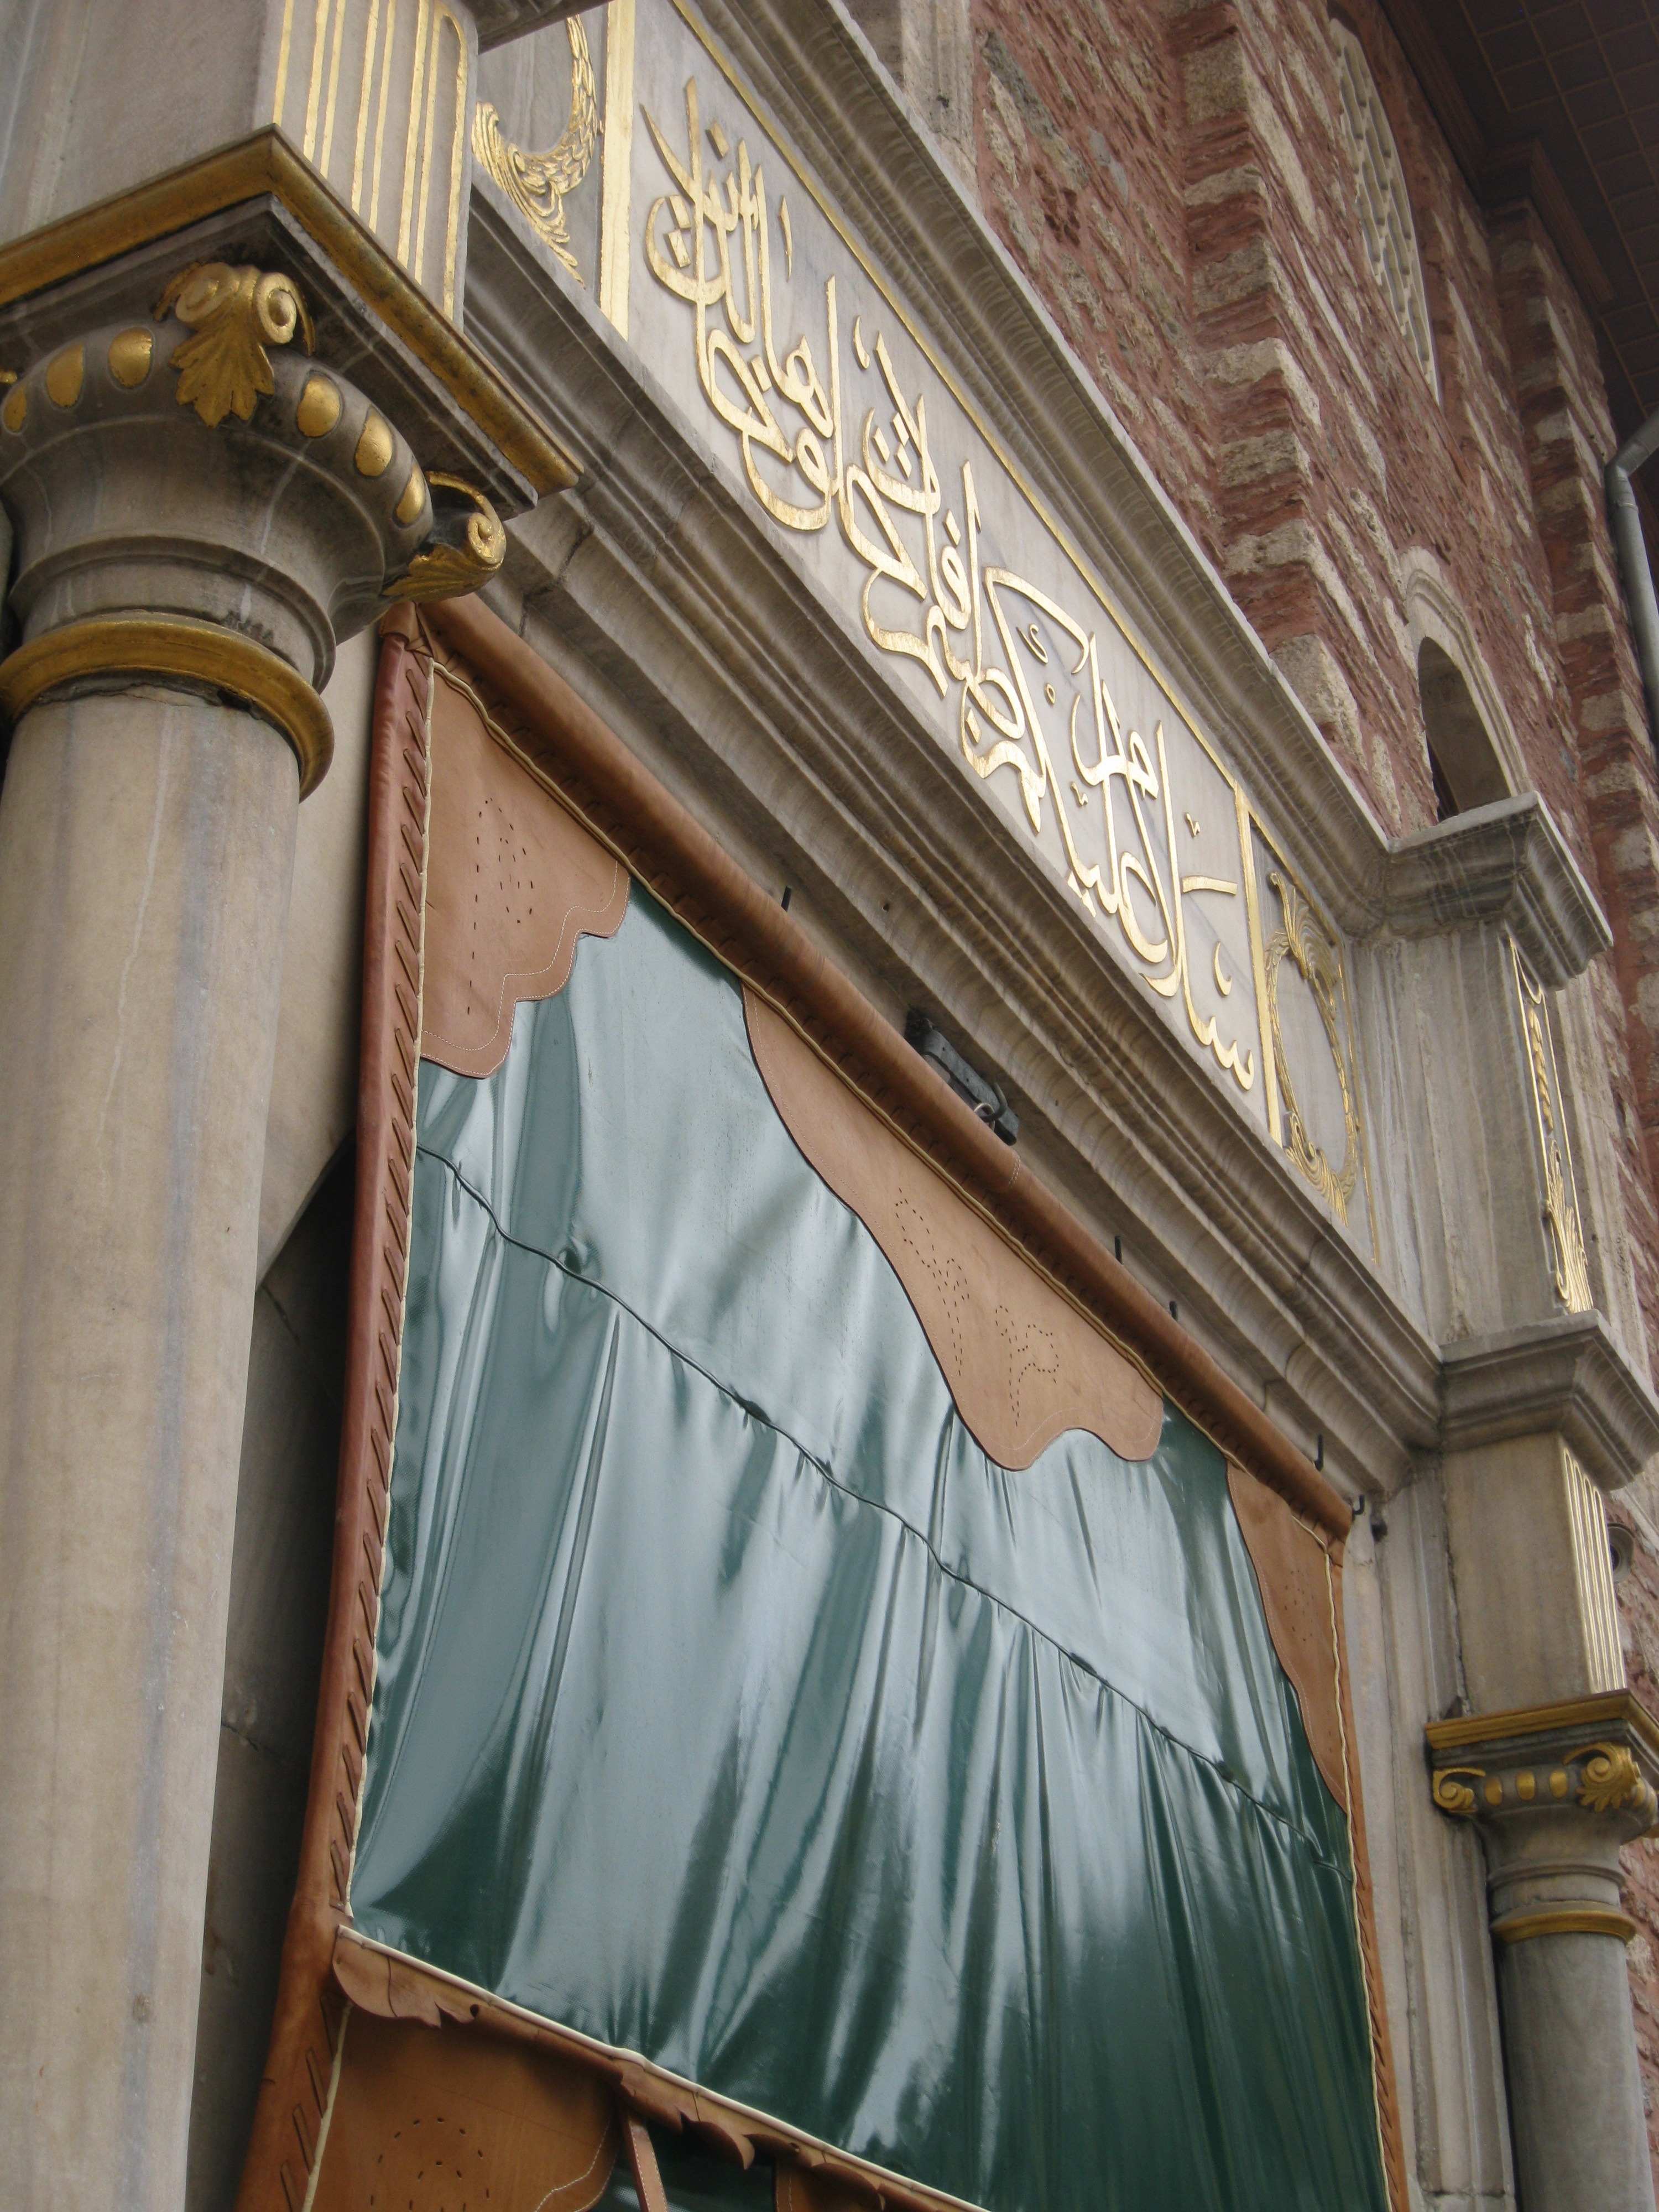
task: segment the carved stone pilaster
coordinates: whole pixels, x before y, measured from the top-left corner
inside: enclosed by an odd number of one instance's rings
[[[1627,1690],[1537,1708],[1449,1720],[1428,1727],[1431,1797],[1443,1814],[1478,1829],[1486,1854],[1519,2197],[1532,2212],[1585,2212],[1614,2205],[1644,2212],[1654,2201],[1623,1945],[1636,1928],[1620,1904],[1620,1848],[1659,1825],[1659,1726]]]

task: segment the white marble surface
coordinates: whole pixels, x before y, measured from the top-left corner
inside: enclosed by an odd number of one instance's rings
[[[182,2192],[237,1471],[256,1261],[258,1178],[270,1084],[297,791],[295,757],[274,728],[240,712],[172,693],[137,691],[35,707],[18,726],[0,801],[0,1017],[15,1139],[0,1152],[0,1534],[5,1571],[0,1649],[0,2202],[33,2212],[163,2212]]]
[[[276,1053],[260,1188],[258,1274],[263,1279],[356,1121],[370,725],[379,641],[369,630],[342,644],[325,698],[335,730],[335,757],[327,778],[300,809],[295,839],[293,891],[288,915]]]

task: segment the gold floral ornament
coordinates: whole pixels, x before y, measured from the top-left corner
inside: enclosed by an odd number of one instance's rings
[[[314,329],[304,301],[292,280],[282,273],[206,262],[182,270],[169,282],[154,311],[158,322],[170,313],[195,333],[172,353],[170,366],[178,372],[177,398],[180,405],[193,405],[204,424],[215,428],[228,413],[250,421],[258,398],[274,392],[274,379],[266,347],[298,342],[307,354],[314,346]]]
[[[1363,1139],[1337,1006],[1342,984],[1340,952],[1318,927],[1293,882],[1274,870],[1267,880],[1280,899],[1285,926],[1270,941],[1265,951],[1264,967],[1275,1064],[1288,1123],[1291,1151],[1297,1166],[1344,1223],[1358,1178]],[[1340,1168],[1334,1170],[1323,1149],[1310,1139],[1296,1098],[1282,1035],[1279,1002],[1279,969],[1287,954],[1311,992],[1326,1034],[1340,1087],[1345,1128],[1344,1154]]]
[[[507,545],[505,529],[488,498],[462,479],[434,471],[428,475],[434,518],[434,535],[400,575],[385,586],[385,596],[391,600],[421,602],[454,597],[479,587],[501,568]]]
[[[572,96],[569,119],[556,144],[545,153],[528,153],[506,141],[495,105],[482,100],[475,111],[472,131],[473,152],[479,163],[514,203],[555,256],[581,282],[581,273],[571,247],[563,210],[563,200],[579,186],[592,161],[599,125],[599,110],[594,71],[585,30],[576,16],[566,18],[572,57]]]
[[[1591,1747],[1584,1763],[1578,1796],[1580,1804],[1597,1812],[1616,1811],[1629,1802],[1638,1812],[1653,1794],[1642,1778],[1632,1754],[1626,1747],[1611,1743],[1601,1743]]]

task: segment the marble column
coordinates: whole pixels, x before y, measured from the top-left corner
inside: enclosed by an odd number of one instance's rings
[[[153,308],[58,343],[0,398],[0,498],[17,538],[12,597],[23,641],[0,669],[0,702],[15,726],[0,806],[0,2203],[20,2212],[172,2212],[182,2197],[237,1465],[255,1271],[260,1171],[297,804],[326,769],[331,735],[319,697],[339,636],[371,620],[388,596],[461,587],[501,559],[500,527],[482,501],[440,479],[436,499],[404,438],[346,378],[311,356],[307,303],[288,276],[215,263],[179,270]]]
[[[1526,1711],[1456,1719],[1429,1727],[1434,1801],[1443,1813],[1479,1826],[1486,1855],[1517,2188],[1525,2212],[1651,2212],[1655,2202],[1624,1948],[1636,1925],[1620,1907],[1620,1846],[1651,1829],[1659,1813],[1659,1728],[1628,1692],[1613,1692]]]

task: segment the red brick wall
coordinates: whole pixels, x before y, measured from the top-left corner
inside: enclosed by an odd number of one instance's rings
[[[1590,320],[1532,210],[1484,210],[1466,185],[1376,0],[1346,0],[1391,124],[1417,221],[1441,389],[1433,392],[1370,271],[1358,222],[1324,0],[974,0],[982,206],[1390,836],[1436,818],[1401,565],[1408,552],[1431,554],[1503,699],[1528,780],[1547,799],[1613,926],[1617,951],[1591,978],[1620,1144],[1622,1194],[1655,1370],[1659,1370],[1659,787],[1606,522],[1600,473],[1613,440]],[[1650,2111],[1659,2104],[1659,1850],[1644,1843],[1627,1854],[1631,1903],[1644,1929],[1632,1948],[1632,1983]],[[1634,1686],[1659,1712],[1659,1562],[1643,1553],[1621,1589]]]

